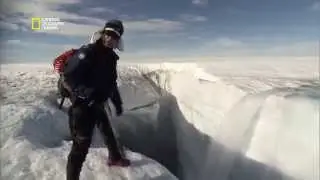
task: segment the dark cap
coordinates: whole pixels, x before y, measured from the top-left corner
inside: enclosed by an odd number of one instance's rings
[[[104,27],[104,30],[108,31],[106,30],[114,31],[117,35],[122,36],[124,32],[124,27],[122,21],[115,19],[111,20],[110,20],[107,22],[106,23]]]

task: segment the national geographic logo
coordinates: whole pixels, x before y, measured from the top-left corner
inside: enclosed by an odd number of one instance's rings
[[[41,28],[41,18],[32,18],[32,30],[40,30]]]
[[[47,18],[33,17],[31,21],[32,24],[31,27],[32,30],[58,30],[60,25],[64,25],[64,22],[61,21],[60,18]]]

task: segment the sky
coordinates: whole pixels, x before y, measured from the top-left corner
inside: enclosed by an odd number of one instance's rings
[[[125,30],[123,38],[126,51],[119,53],[121,60],[129,62],[135,60],[146,60],[154,58],[165,59],[172,57],[184,58],[189,57],[194,60],[210,56],[214,57],[261,56],[297,56],[301,57],[308,56],[319,57],[320,31],[320,0],[258,0],[244,0],[240,1],[230,0],[151,0],[119,0],[115,1],[97,0],[14,0],[1,0],[0,24],[1,36],[1,62],[50,62],[62,52],[71,48],[77,48],[88,42],[92,33],[102,28],[107,20],[114,19],[120,19],[124,22]],[[65,23],[56,30],[31,30],[31,17],[49,18],[54,17],[58,18]]]

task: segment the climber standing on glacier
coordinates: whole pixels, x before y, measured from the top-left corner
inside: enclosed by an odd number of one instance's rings
[[[71,56],[66,65],[63,74],[64,83],[70,93],[70,99],[72,103],[68,113],[70,130],[72,135],[73,141],[71,152],[68,156],[67,169],[67,180],[79,180],[81,170],[90,146],[95,124],[102,133],[106,144],[109,150],[108,165],[129,166],[130,162],[121,152],[114,134],[109,120],[105,110],[104,105],[108,98],[114,98],[113,102],[116,108],[118,117],[123,112],[122,101],[117,85],[117,63],[119,56],[115,53],[114,49],[122,50],[122,36],[124,32],[123,23],[119,20],[110,20],[105,25],[102,30],[98,31],[92,36],[91,43],[80,48],[75,54]]]

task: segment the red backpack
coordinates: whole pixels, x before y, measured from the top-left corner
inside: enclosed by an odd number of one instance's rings
[[[60,103],[59,105],[59,109],[61,109],[63,105],[64,101],[66,97],[70,97],[70,93],[66,86],[64,82],[64,78],[63,78],[62,74],[64,70],[66,63],[72,55],[74,55],[77,50],[78,49],[71,49],[64,52],[53,60],[53,65],[54,71],[58,72],[60,75],[57,85],[58,92],[61,98],[62,98]]]
[[[63,53],[54,59],[53,64],[54,71],[58,72],[60,74],[63,72],[64,68],[65,65],[67,61],[76,51],[76,49],[72,49],[68,50]]]

